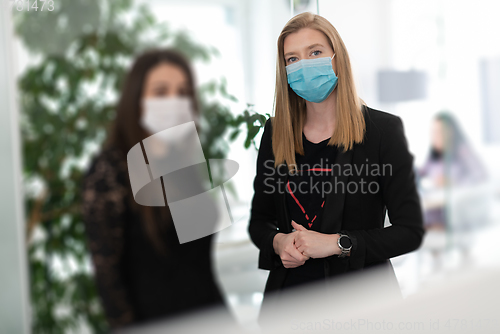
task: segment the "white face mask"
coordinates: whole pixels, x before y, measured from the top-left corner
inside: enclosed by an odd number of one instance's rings
[[[196,116],[193,111],[191,98],[182,96],[177,97],[146,98],[142,102],[143,112],[141,118],[141,125],[152,134],[156,134],[162,141],[170,143],[180,142],[189,132],[189,127],[178,127],[172,131],[162,131],[194,120],[196,124]]]

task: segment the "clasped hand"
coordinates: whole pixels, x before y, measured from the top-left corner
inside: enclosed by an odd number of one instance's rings
[[[310,258],[322,258],[337,254],[340,254],[340,249],[337,245],[338,234],[325,234],[310,230],[307,230],[306,228],[292,220],[292,226],[296,231],[287,234],[279,233],[274,237],[273,244],[275,251],[280,257],[285,268],[294,268],[302,265]]]

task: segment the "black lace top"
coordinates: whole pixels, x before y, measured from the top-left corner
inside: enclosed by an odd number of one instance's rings
[[[286,186],[286,201],[290,219],[310,230],[320,231],[322,213],[326,196],[328,192],[332,191],[330,181],[333,173],[332,166],[335,162],[338,146],[327,146],[329,138],[317,143],[311,143],[302,133],[302,137],[305,155],[296,154],[296,163],[299,171],[297,175],[290,175],[289,180]],[[324,260],[311,258],[304,265],[294,268],[289,268],[285,282],[284,287],[292,286],[324,278]]]
[[[131,208],[132,193],[127,169],[126,158],[117,148],[108,148],[100,153],[93,161],[83,180],[83,200],[82,207],[88,245],[92,259],[97,287],[107,319],[112,329],[131,324],[164,317],[203,306],[214,305],[225,305],[211,270],[212,235],[180,245],[172,223],[160,237],[168,249],[167,255],[158,252],[151,242],[140,214]],[[166,207],[157,207],[156,210],[166,210]]]

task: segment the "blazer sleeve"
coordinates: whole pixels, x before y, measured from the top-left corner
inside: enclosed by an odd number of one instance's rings
[[[96,285],[108,324],[113,329],[125,326],[132,323],[135,319],[135,315],[125,282],[121,273],[122,257],[124,246],[124,224],[126,212],[125,210],[127,189],[120,180],[117,167],[105,158],[99,158],[91,167],[84,178],[82,194],[83,199],[82,211],[88,245],[94,269]]]
[[[349,259],[349,266],[353,269],[359,269],[370,263],[378,262],[410,252],[418,248],[422,241],[424,234],[422,209],[415,181],[415,175],[413,167],[413,156],[409,151],[402,121],[400,117],[394,116],[387,119],[381,139],[379,152],[381,166],[387,165],[391,167],[386,169],[390,173],[380,173],[380,188],[390,221],[392,226],[384,228],[344,231],[351,237],[353,245]]]
[[[251,209],[248,230],[251,240],[260,250],[258,263],[259,269],[271,270],[282,265],[281,258],[274,252],[273,243],[274,236],[278,233],[276,209],[274,197],[274,182],[276,171],[274,167],[274,156],[272,150],[272,128],[271,119],[268,119],[265,124],[257,159],[256,174],[253,184],[254,189],[254,193],[251,205]]]

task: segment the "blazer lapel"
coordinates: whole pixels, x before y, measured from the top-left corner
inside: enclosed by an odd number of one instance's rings
[[[345,197],[347,190],[347,186],[349,181],[349,177],[352,172],[352,165],[353,149],[343,152],[339,148],[333,169],[333,174],[330,180],[332,187],[332,191],[326,195],[325,204],[320,227],[320,232],[323,233],[331,234],[339,232],[341,229]],[[340,175],[336,174],[340,171]]]

